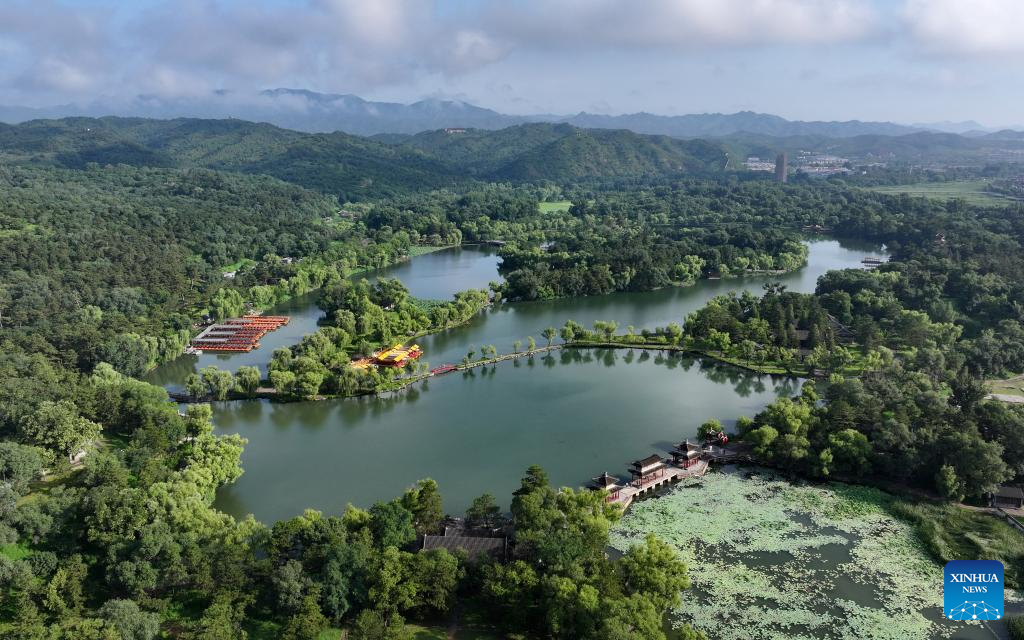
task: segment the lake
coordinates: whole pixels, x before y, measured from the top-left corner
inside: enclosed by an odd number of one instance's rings
[[[242,461],[245,472],[238,482],[219,491],[216,506],[237,517],[251,513],[264,522],[295,516],[308,507],[339,514],[349,502],[363,507],[395,497],[418,479],[429,477],[439,481],[447,513],[460,514],[475,496],[490,491],[505,508],[525,469],[533,463],[544,466],[555,485],[578,486],[604,471],[623,475],[627,463],[695,435],[698,424],[714,416],[728,425],[741,415],[752,415],[778,397],[795,394],[801,384],[797,379],[760,375],[679,354],[599,349],[562,351],[435,378],[400,393],[382,397],[276,404],[261,400],[215,403],[214,418],[218,433],[237,433],[249,439]],[[733,290],[760,292],[764,282],[781,282],[791,290],[810,292],[820,274],[831,269],[858,267],[864,255],[882,256],[878,249],[823,239],[811,242],[808,266],[791,274],[699,282],[692,287],[561,300],[497,305],[462,327],[418,340],[431,364],[460,361],[470,345],[495,344],[502,353],[530,334],[539,340],[544,326],[560,327],[568,318],[588,325],[598,318],[641,329],[678,322],[713,296]],[[364,277],[400,276],[414,296],[438,298],[497,279],[497,257],[492,251],[464,248],[427,254]],[[320,314],[313,297],[304,297],[271,311],[292,315],[292,324],[263,338],[261,349],[247,354],[186,356],[157,370],[150,379],[172,387],[180,384],[188,373],[209,363],[234,370],[242,364],[264,365],[275,346],[291,344],[315,327]]]

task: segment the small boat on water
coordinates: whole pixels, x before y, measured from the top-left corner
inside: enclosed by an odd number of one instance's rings
[[[184,353],[187,355],[202,355],[203,351],[197,347],[189,345],[185,348]]]

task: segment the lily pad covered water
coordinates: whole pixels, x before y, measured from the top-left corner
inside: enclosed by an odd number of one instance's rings
[[[623,552],[651,531],[675,547],[689,564],[693,586],[673,615],[719,640],[843,638],[908,640],[938,638],[992,637],[978,625],[956,624],[942,619],[942,567],[928,556],[912,528],[887,511],[888,495],[873,489],[841,485],[817,486],[794,484],[766,470],[746,471],[731,469],[680,485],[666,495],[636,503],[612,532],[612,546]]]

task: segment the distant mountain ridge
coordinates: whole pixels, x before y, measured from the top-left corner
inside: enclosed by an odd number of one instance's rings
[[[840,138],[868,135],[902,135],[927,130],[942,130],[937,126],[907,126],[889,122],[843,121],[790,121],[775,115],[743,111],[731,114],[710,113],[673,116],[639,113],[612,116],[583,112],[573,115],[509,115],[456,100],[428,99],[409,104],[371,101],[349,94],[329,94],[300,89],[279,88],[263,91],[253,97],[227,92],[215,92],[205,99],[163,99],[152,96],[140,96],[127,104],[101,100],[89,105],[65,105],[40,109],[0,106],[0,122],[15,123],[44,118],[120,116],[166,119],[178,118],[239,119],[255,122],[266,122],[284,128],[313,133],[342,132],[366,136],[381,134],[411,134],[448,128],[502,129],[513,125],[540,122],[565,123],[588,129],[625,129],[636,133],[684,138],[724,137],[743,133],[778,137],[817,136]],[[977,122],[945,123],[966,132],[965,127],[982,131]]]
[[[7,162],[78,168],[119,164],[152,167],[200,168],[267,175],[350,200],[384,197],[424,189],[453,187],[474,180],[529,181],[541,179],[557,182],[593,178],[696,175],[722,172],[728,156],[723,145],[714,142],[645,135],[623,130],[580,129],[567,124],[529,123],[498,130],[470,129],[450,133],[440,130],[384,141],[342,133],[306,133],[235,119],[205,119],[77,118],[34,120],[16,125],[0,124],[0,146]]]

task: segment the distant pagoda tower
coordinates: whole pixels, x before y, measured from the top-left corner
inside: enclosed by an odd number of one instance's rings
[[[777,182],[786,183],[788,179],[788,161],[787,154],[784,152],[777,155],[775,166],[775,178]]]

